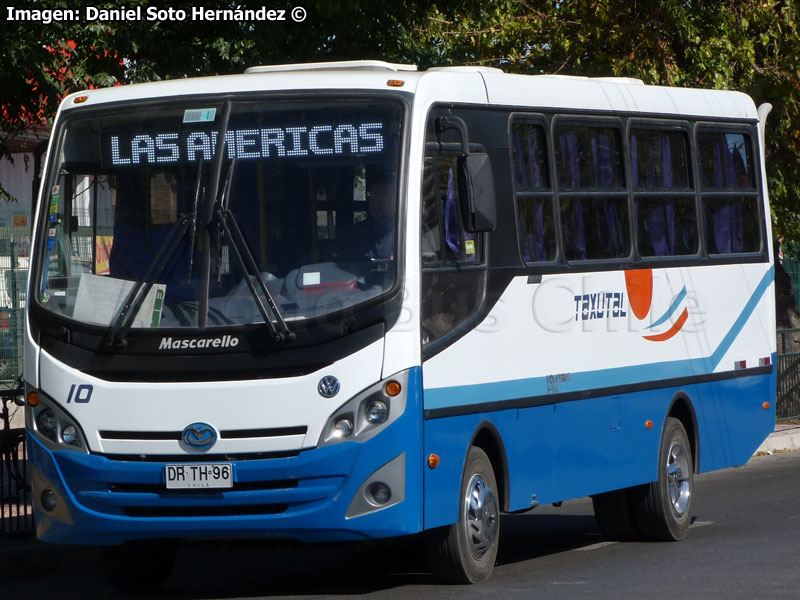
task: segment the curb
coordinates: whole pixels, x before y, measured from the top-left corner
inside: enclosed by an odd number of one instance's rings
[[[767,437],[767,438],[759,447],[755,453],[756,456],[761,455],[771,455],[776,453],[800,450],[800,427],[793,427],[775,431]]]

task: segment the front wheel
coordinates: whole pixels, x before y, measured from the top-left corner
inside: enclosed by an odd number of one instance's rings
[[[495,491],[497,486],[491,463],[484,451],[472,446],[468,455],[462,478],[460,498],[459,520],[455,524],[427,532],[426,547],[430,564],[439,579],[453,583],[475,583],[488,579],[492,571],[498,550],[499,530],[499,505]]]
[[[691,517],[693,494],[693,461],[691,447],[684,427],[678,419],[668,417],[662,436],[659,454],[658,480],[644,487],[638,499],[636,510],[639,531],[641,538],[656,541],[674,541],[682,539],[686,534],[691,523]]]

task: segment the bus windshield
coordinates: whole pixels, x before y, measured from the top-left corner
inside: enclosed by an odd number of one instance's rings
[[[80,112],[66,118],[60,130],[46,191],[47,222],[39,247],[37,301],[49,311],[82,323],[113,327],[129,317],[128,328],[184,328],[259,324],[273,318],[287,322],[322,317],[382,295],[397,281],[397,183],[402,107],[394,101],[331,99],[319,101],[244,99],[139,104]]]

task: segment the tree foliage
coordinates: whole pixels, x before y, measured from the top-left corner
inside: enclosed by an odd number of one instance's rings
[[[767,127],[767,170],[776,234],[800,242],[800,102],[800,40],[797,7],[795,0],[558,0],[503,0],[496,2],[471,2],[455,9],[448,3],[436,3],[409,28],[404,51],[422,64],[472,64],[502,67],[506,71],[532,74],[549,73],[596,76],[621,76],[638,78],[649,84],[739,90],[750,94],[758,104],[769,101],[774,108]]]
[[[800,148],[800,44],[796,0],[465,0],[460,2],[365,0],[311,0],[302,2],[309,16],[303,23],[281,22],[194,21],[178,22],[125,21],[40,23],[9,21],[0,24],[0,71],[4,84],[0,102],[5,138],[0,135],[0,158],[6,149],[4,139],[31,123],[53,120],[59,97],[76,89],[170,78],[241,72],[254,64],[371,58],[416,63],[422,68],[437,65],[460,64],[498,66],[509,72],[636,77],[650,84],[743,90],[758,102],[771,102],[775,106],[768,125],[767,168],[776,231],[788,239],[800,241]],[[263,1],[191,3],[175,0],[167,6],[186,9],[198,3],[210,8],[261,8]],[[17,9],[72,8],[74,3],[61,0],[15,1]],[[99,8],[151,6],[146,0],[131,0],[124,3],[92,3]],[[293,2],[275,2],[269,7],[291,9]]]

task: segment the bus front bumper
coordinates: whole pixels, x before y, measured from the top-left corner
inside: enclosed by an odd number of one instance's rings
[[[29,433],[28,439],[34,511],[39,539],[50,542],[93,545],[112,545],[135,539],[180,538],[231,538],[244,537],[283,538],[308,542],[349,541],[391,537],[416,533],[422,529],[422,472],[419,395],[410,392],[405,413],[378,435],[364,442],[348,441],[304,451],[290,457],[232,461],[235,487],[228,490],[167,490],[164,483],[166,462],[110,459],[104,456],[67,451],[51,451]],[[378,506],[367,490],[377,481],[390,487],[390,498]]]

